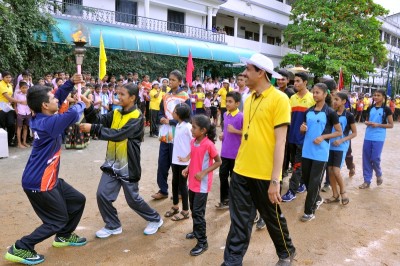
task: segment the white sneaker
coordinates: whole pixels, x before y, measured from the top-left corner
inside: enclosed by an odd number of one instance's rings
[[[148,223],[145,229],[144,230],[144,234],[146,235],[150,235],[155,234],[158,230],[163,224],[163,220],[161,218],[159,222],[148,222]]]
[[[122,227],[121,227],[114,229],[108,229],[104,227],[103,228],[96,232],[96,237],[101,238],[106,238],[112,235],[117,235],[122,233]]]

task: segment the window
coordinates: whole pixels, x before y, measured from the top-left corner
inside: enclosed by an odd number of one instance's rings
[[[226,34],[230,36],[234,36],[234,28],[232,27],[226,26],[224,27],[225,29]]]
[[[73,16],[82,16],[83,13],[82,0],[63,0],[62,9],[62,13],[65,14]]]
[[[397,38],[394,36],[392,36],[391,39],[391,43],[390,44],[395,47],[397,46]]]
[[[115,15],[115,21],[120,22],[137,25],[137,2],[133,2],[128,0],[116,0],[115,5],[116,5],[115,10],[116,10]]]
[[[390,34],[389,34],[386,32],[384,32],[384,41],[388,44],[390,44]]]
[[[275,43],[275,38],[271,36],[267,36],[267,44],[269,44],[274,45]]]
[[[245,39],[252,40],[253,40],[253,32],[249,31],[245,31]]]
[[[259,33],[254,33],[254,39],[255,41],[259,41],[259,36],[260,38]]]
[[[184,15],[186,15],[182,12],[175,11],[171,10],[168,10],[167,21],[167,29],[170,31],[180,32],[184,33],[185,32],[184,23]]]

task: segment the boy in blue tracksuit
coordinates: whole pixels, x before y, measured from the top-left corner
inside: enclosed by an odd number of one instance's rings
[[[34,136],[33,148],[22,177],[22,186],[35,212],[43,223],[30,234],[21,238],[6,253],[5,258],[9,261],[32,265],[44,262],[44,256],[36,253],[34,249],[35,245],[54,235],[53,247],[81,246],[86,244],[86,239],[78,236],[74,232],[81,218],[86,201],[85,196],[76,190],[62,179],[58,177],[62,139],[61,134],[71,125],[78,121],[85,108],[91,105],[79,102],[63,114],[57,114],[59,106],[73,90],[75,84],[83,82],[82,75],[75,74],[71,80],[67,80],[57,91],[55,95],[50,92],[51,88],[38,85],[30,88],[27,97],[27,104],[33,110],[35,114],[30,123]]]

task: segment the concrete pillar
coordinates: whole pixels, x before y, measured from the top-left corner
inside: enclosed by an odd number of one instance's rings
[[[236,40],[238,33],[238,19],[239,19],[238,17],[234,17],[234,37]]]
[[[210,30],[211,32],[212,28],[212,13],[213,9],[212,7],[208,7],[207,20],[207,30]]]
[[[263,38],[263,28],[264,24],[260,23],[259,26],[259,51],[263,50],[262,49],[262,45],[263,41],[262,42]]]
[[[149,13],[150,9],[149,11],[150,7],[150,0],[144,0],[144,15],[145,17],[149,17],[150,15]]]

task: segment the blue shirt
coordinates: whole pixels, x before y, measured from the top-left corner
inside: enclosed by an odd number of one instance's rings
[[[329,149],[330,147],[329,140],[324,140],[319,144],[315,144],[313,141],[318,137],[322,135],[329,134],[332,132],[333,125],[338,124],[339,120],[336,112],[329,107],[328,107],[326,103],[320,111],[315,111],[315,106],[314,106],[307,110],[305,114],[305,118],[307,126],[307,130],[305,134],[302,152],[302,157],[318,161],[327,162],[329,157]]]
[[[343,132],[342,136],[337,137],[330,140],[330,150],[342,151],[346,153],[349,147],[350,141],[346,141],[342,143],[338,146],[333,146],[334,141],[348,136],[350,134],[351,128],[351,124],[355,124],[355,119],[353,114],[345,110],[344,110],[342,114],[339,117],[339,122],[341,126]],[[337,131],[333,127],[332,132],[332,133]]]
[[[389,107],[385,106],[378,107],[372,106],[368,109],[369,118],[368,121],[381,124],[387,124],[387,116],[392,115],[392,113]],[[370,126],[367,126],[365,134],[365,140],[376,141],[384,141],[386,137],[386,128],[374,128]]]

